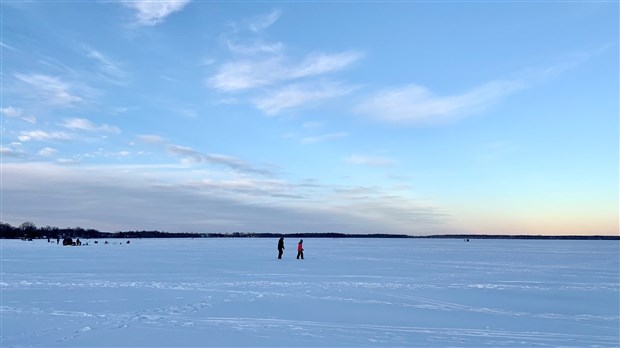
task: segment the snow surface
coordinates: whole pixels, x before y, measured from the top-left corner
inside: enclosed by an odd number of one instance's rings
[[[306,260],[295,260],[296,240],[287,238],[284,259],[277,260],[277,239],[159,239],[111,240],[109,245],[88,240],[89,246],[67,247],[40,240],[30,242],[15,240],[1,240],[1,347],[105,347],[270,346],[436,346],[611,347],[620,345],[619,241],[473,240],[469,243],[455,239],[304,239]]]

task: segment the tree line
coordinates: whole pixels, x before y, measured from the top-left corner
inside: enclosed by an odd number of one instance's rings
[[[93,229],[85,229],[80,227],[68,228],[61,228],[48,226],[42,227],[37,227],[33,222],[25,222],[18,226],[13,226],[4,222],[0,222],[0,239],[44,239],[48,238],[52,239],[75,238],[91,239],[114,238],[191,238],[202,237],[202,235],[197,233],[171,233],[154,230],[155,231],[130,231],[108,232],[103,232]]]
[[[592,235],[588,236],[562,235],[489,235],[461,234],[453,234],[418,236],[399,234],[349,234],[329,232],[307,233],[262,233],[244,232],[222,233],[174,233],[155,230],[149,231],[129,231],[103,232],[93,229],[85,229],[80,227],[68,228],[62,228],[47,226],[38,228],[33,222],[25,222],[18,226],[13,226],[4,222],[0,222],[0,239],[51,239],[76,238],[89,239],[122,238],[126,239],[131,238],[278,238],[282,237],[289,238],[432,238],[455,239],[557,239],[584,240],[619,240],[620,236],[610,236]]]
[[[277,238],[281,237],[294,238],[403,238],[415,238],[407,235],[381,234],[348,234],[328,232],[324,233],[262,233],[244,232],[222,233],[177,233],[157,231],[131,231],[103,232],[93,229],[85,229],[80,227],[68,228],[61,228],[48,226],[42,227],[37,227],[33,222],[25,222],[18,226],[13,226],[7,223],[0,222],[0,239],[44,239],[48,238],[53,239],[73,238],[92,239],[115,238],[228,238]]]

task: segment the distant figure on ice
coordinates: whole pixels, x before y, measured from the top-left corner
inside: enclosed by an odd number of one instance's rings
[[[281,237],[278,242],[278,259],[282,259],[283,252],[285,248],[284,245],[284,239],[285,238]]]
[[[298,252],[297,255],[297,259],[304,259],[303,252],[303,240],[302,238],[298,244],[298,249],[297,247]]]

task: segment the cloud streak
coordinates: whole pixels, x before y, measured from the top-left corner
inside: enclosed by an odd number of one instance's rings
[[[338,71],[347,68],[363,56],[357,52],[340,52],[342,53],[330,54],[322,53],[309,55],[300,63],[292,63],[284,57],[279,55],[274,57],[259,59],[247,59],[234,61],[222,64],[215,75],[207,79],[207,84],[214,89],[224,92],[230,92],[241,91],[293,80],[306,77],[310,77]]]
[[[241,173],[257,174],[263,176],[269,176],[274,175],[270,170],[256,166],[235,157],[219,154],[205,154],[195,150],[193,148],[170,143],[164,138],[160,136],[151,134],[149,135],[138,135],[138,140],[145,143],[164,147],[168,153],[181,158],[182,163],[187,164],[207,164],[221,166],[228,168]]]
[[[355,111],[359,113],[368,114],[377,119],[389,122],[425,124],[434,124],[482,112],[503,98],[526,87],[525,81],[519,80],[508,80],[504,81],[493,81],[461,94],[445,96],[436,96],[430,90],[423,86],[413,84],[402,87],[385,89],[374,94],[356,107]]]
[[[200,163],[223,166],[240,172],[264,175],[271,175],[271,172],[265,169],[259,168],[246,162],[234,157],[220,154],[204,154],[194,150],[192,148],[173,144],[167,144],[167,151],[172,154],[182,157],[184,163]]]
[[[353,154],[353,155],[348,156],[345,160],[346,163],[357,165],[363,165],[373,167],[385,167],[394,165],[395,161],[391,159],[383,157],[373,156],[369,156]]]
[[[558,76],[566,71],[574,68],[593,55],[599,54],[607,49],[606,45],[593,53],[580,55],[573,59],[544,68],[526,70],[513,79],[494,80],[473,88],[468,91],[458,94],[440,96],[436,95],[427,87],[415,84],[382,89],[369,96],[355,107],[354,111],[360,114],[365,114],[382,121],[396,123],[431,125],[458,119],[481,113],[508,96],[541,82]]]
[[[37,155],[44,157],[50,157],[56,153],[57,151],[56,149],[49,147],[45,147],[37,152]]]
[[[108,81],[116,84],[123,85],[127,77],[127,73],[122,69],[121,69],[120,65],[99,51],[89,47],[85,46],[84,48],[87,52],[87,56],[91,58],[97,62],[99,66],[100,74]]]
[[[209,88],[223,93],[237,93],[244,97],[249,96],[248,100],[258,109],[269,115],[275,115],[285,110],[295,108],[308,103],[316,103],[326,99],[343,96],[357,88],[342,84],[317,81],[318,77],[348,69],[364,56],[361,52],[352,50],[337,52],[313,52],[297,58],[293,58],[284,52],[284,44],[280,42],[271,42],[264,39],[263,31],[278,21],[281,15],[281,10],[275,10],[267,14],[255,17],[241,24],[232,23],[232,31],[221,35],[221,40],[235,57],[216,66],[215,72],[206,78],[205,83]]]
[[[316,83],[296,84],[290,85],[280,88],[254,100],[254,105],[268,115],[275,115],[284,110],[297,107],[306,104],[347,95],[356,90],[358,86],[348,86],[337,83],[322,83]]]
[[[10,106],[4,108],[0,108],[0,114],[4,115],[8,117],[17,118],[19,118],[23,120],[32,124],[36,123],[36,118],[33,116],[27,116],[23,115],[23,111],[21,108],[17,108]]]
[[[257,16],[252,20],[248,24],[248,29],[256,33],[261,31],[273,25],[280,18],[281,14],[281,10],[274,10],[268,14],[264,15]]]
[[[322,135],[307,136],[301,139],[301,143],[304,144],[312,144],[338,139],[344,138],[349,136],[350,134],[347,132],[333,132],[335,133],[320,134]]]
[[[67,140],[71,139],[70,135],[64,132],[56,131],[51,132],[40,130],[35,130],[33,131],[23,131],[18,137],[19,140],[23,142],[34,141],[44,141],[63,140]]]
[[[27,155],[26,154],[22,152],[7,146],[0,146],[0,154],[3,156],[18,158],[24,157]]]
[[[91,132],[104,132],[118,134],[122,132],[117,126],[113,126],[105,124],[98,126],[89,120],[81,118],[72,118],[64,120],[60,125],[65,128],[73,130],[79,130]]]
[[[167,17],[173,13],[181,10],[191,1],[187,0],[160,0],[156,1],[148,0],[124,0],[120,2],[126,7],[136,11],[136,24],[144,26],[153,26],[162,23],[165,19]]]
[[[69,107],[74,106],[83,101],[83,98],[74,94],[75,87],[57,77],[43,74],[26,74],[16,73],[14,76],[19,80],[28,85],[32,91],[33,91],[45,102],[56,106]]]

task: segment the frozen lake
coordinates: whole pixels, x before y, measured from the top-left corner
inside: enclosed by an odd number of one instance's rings
[[[469,243],[456,239],[304,239],[305,260],[295,260],[297,239],[287,238],[284,259],[277,260],[277,239],[162,239],[110,240],[110,245],[84,240],[89,246],[65,247],[41,241],[1,240],[0,300],[1,330],[0,346],[4,347],[217,346],[431,346],[616,347],[620,345],[620,257],[618,241],[473,240]]]

